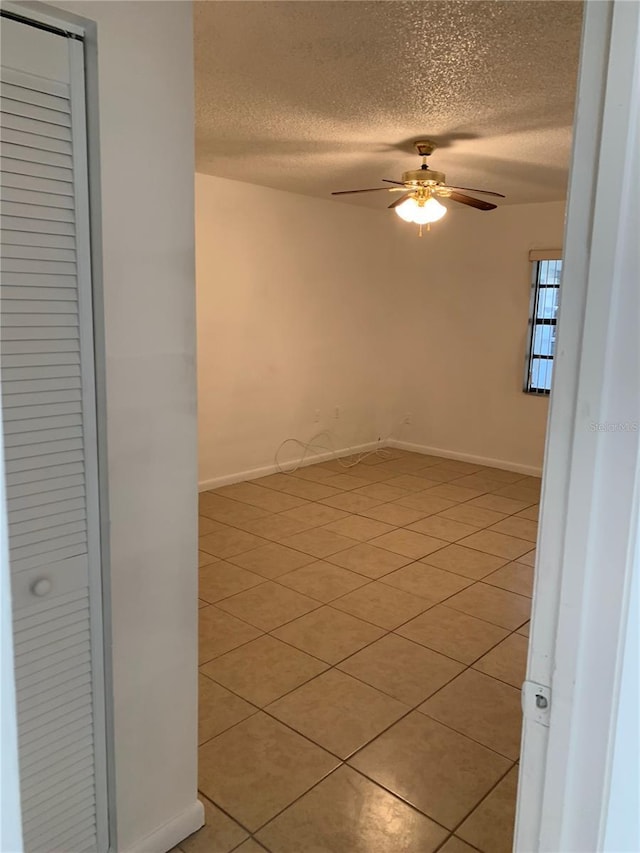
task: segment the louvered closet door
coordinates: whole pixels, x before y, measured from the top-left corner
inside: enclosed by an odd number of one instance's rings
[[[0,286],[2,411],[4,429],[14,621],[22,811],[25,851],[70,852],[107,850],[104,696],[94,376],[82,42],[4,18],[2,22],[1,114],[1,282]]]

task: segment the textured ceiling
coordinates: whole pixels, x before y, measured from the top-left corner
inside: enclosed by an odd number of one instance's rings
[[[580,37],[582,6],[577,0],[422,0],[413,3],[400,0],[320,0],[255,2],[210,0],[195,3],[196,109],[197,171],[323,198],[335,190],[379,186],[381,177],[398,180],[402,171],[420,167],[410,142],[418,137],[432,137],[442,145],[430,159],[431,167],[446,173],[449,184],[490,189],[507,194],[507,203],[550,201],[565,198]],[[393,196],[370,194],[342,197],[339,201],[384,208]]]

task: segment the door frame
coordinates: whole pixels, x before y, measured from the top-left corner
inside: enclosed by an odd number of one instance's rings
[[[640,97],[640,3],[621,0],[586,3],[564,250],[563,284],[545,458],[527,681],[523,697],[524,723],[514,850],[521,851],[576,851],[605,850],[612,769],[631,584],[636,564],[640,481],[640,364],[637,336],[639,262],[637,182],[639,157],[638,104]],[[549,701],[546,710],[535,706],[536,692]]]

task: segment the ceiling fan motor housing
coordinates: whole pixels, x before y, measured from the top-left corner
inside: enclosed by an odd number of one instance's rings
[[[402,174],[402,182],[406,184],[415,184],[416,186],[427,185],[437,185],[445,183],[445,174],[441,172],[428,169],[415,170],[407,171]]]

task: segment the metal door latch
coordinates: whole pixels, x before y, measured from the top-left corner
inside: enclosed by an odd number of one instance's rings
[[[549,687],[530,681],[525,681],[522,686],[522,707],[524,716],[529,720],[537,722],[548,727],[549,722],[551,699],[551,691]]]

